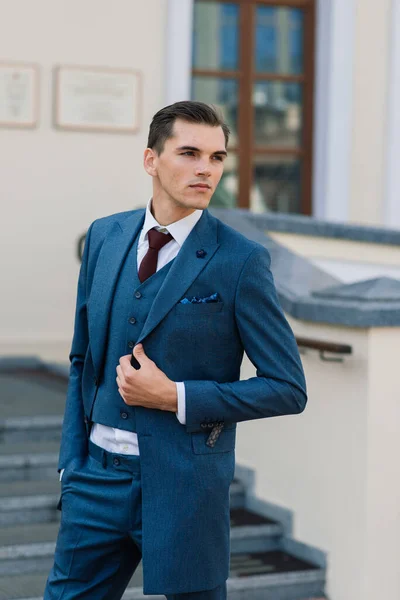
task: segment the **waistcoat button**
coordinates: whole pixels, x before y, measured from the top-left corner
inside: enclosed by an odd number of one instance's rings
[[[142,297],[142,294],[138,291],[135,292],[135,296],[138,300],[139,299]]]
[[[131,348],[135,347],[134,346],[134,342],[133,341],[129,341],[128,343],[128,347]]]
[[[130,319],[129,317],[129,322],[130,324],[134,324],[136,323],[136,319],[135,317],[131,317]]]
[[[122,419],[127,419],[129,415],[127,415],[129,414],[125,412],[121,412],[120,415]]]
[[[119,466],[120,464],[120,459],[116,457],[114,457],[113,462],[113,463],[115,466]]]

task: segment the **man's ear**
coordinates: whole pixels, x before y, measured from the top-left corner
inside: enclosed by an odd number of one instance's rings
[[[144,167],[146,171],[149,175],[153,177],[157,176],[156,161],[156,156],[157,156],[154,150],[150,148],[146,148],[144,152]]]

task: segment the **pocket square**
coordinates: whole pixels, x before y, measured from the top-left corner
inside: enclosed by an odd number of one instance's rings
[[[215,293],[211,295],[206,297],[197,297],[195,296],[190,299],[188,298],[183,298],[180,302],[180,303],[185,304],[190,304],[209,303],[218,302],[219,300],[219,293]]]

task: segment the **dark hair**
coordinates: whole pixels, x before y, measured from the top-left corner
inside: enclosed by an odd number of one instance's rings
[[[214,127],[221,127],[225,137],[225,145],[228,145],[230,130],[215,107],[202,102],[192,101],[181,101],[165,107],[158,111],[154,116],[150,126],[147,147],[156,151],[159,156],[163,152],[165,141],[173,136],[173,127],[176,119],[180,119],[187,122],[204,124]]]

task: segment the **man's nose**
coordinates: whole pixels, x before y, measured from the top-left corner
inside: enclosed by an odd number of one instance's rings
[[[204,175],[206,176],[210,176],[211,174],[210,168],[208,164],[204,162],[200,163],[199,162],[196,166],[195,172],[196,176]]]

